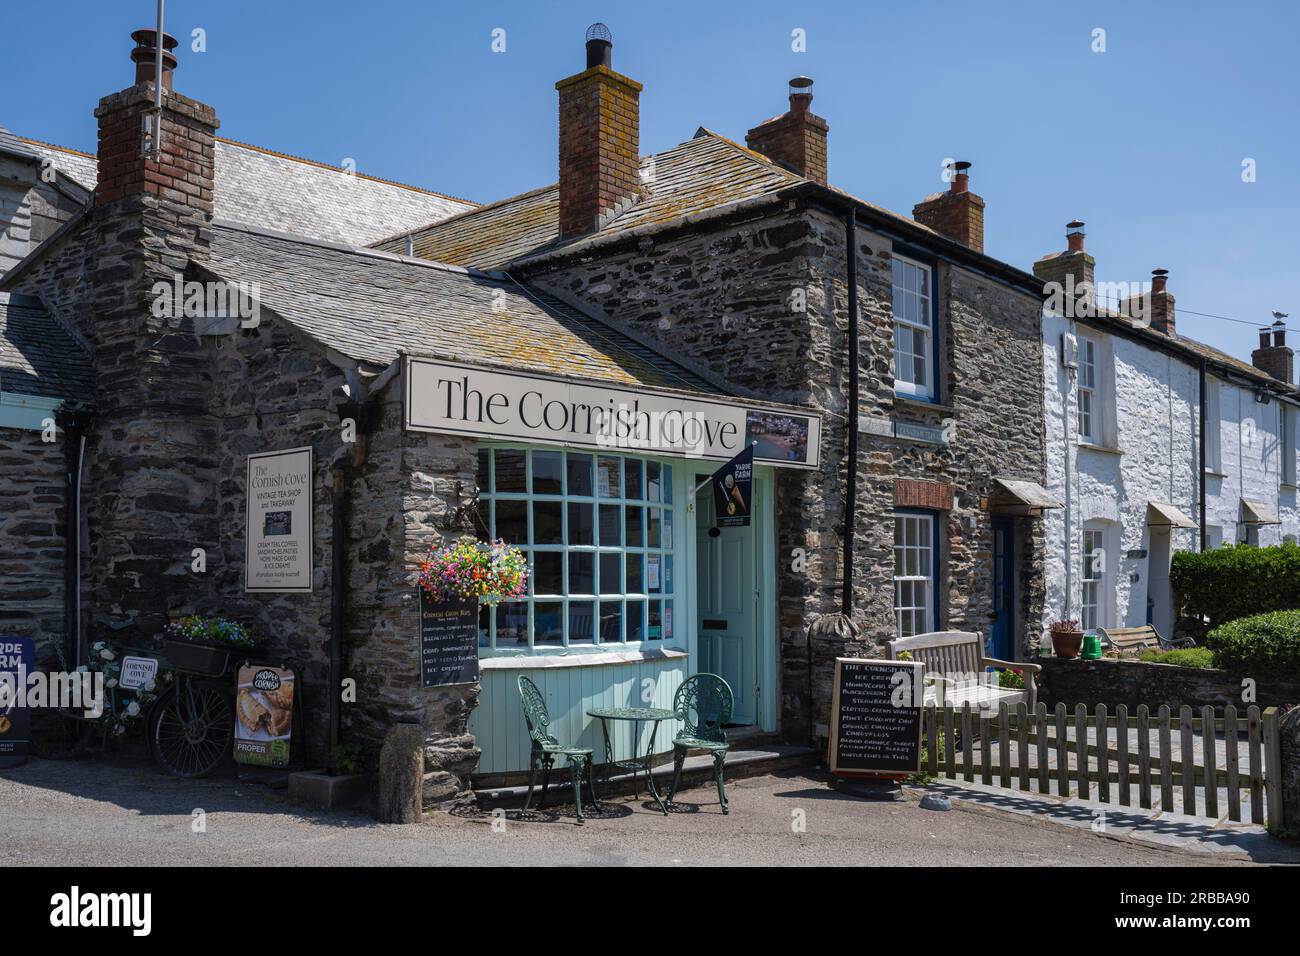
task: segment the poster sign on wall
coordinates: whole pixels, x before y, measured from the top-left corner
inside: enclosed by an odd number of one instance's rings
[[[433,602],[422,587],[420,593],[420,629],[421,687],[473,682],[479,679],[478,634],[478,601],[465,599],[442,602]]]
[[[310,447],[249,455],[247,464],[245,590],[265,592],[310,592],[312,588],[312,542],[313,458]]]
[[[835,665],[828,764],[833,775],[902,776],[921,771],[922,703],[921,685],[924,668],[922,662],[888,660],[837,658]]]
[[[17,637],[0,637],[0,690],[0,768],[18,767],[27,762],[30,749],[31,735],[30,729],[31,713],[25,703],[20,706],[20,689],[25,689],[26,676],[32,671],[34,659],[34,642],[31,638]]]
[[[246,664],[239,669],[236,702],[236,720],[234,747],[234,757],[238,763],[278,768],[286,767],[289,762],[292,731],[295,681],[293,671],[270,666]]]

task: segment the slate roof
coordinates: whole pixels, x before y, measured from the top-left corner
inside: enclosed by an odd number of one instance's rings
[[[88,398],[93,388],[93,373],[90,357],[60,323],[47,312],[38,299],[25,295],[0,293],[0,392],[66,399]]]
[[[597,232],[604,238],[644,226],[660,224],[730,203],[764,196],[807,182],[802,177],[717,134],[702,128],[696,137],[667,151],[641,159],[641,179],[649,194],[613,218]],[[558,248],[558,184],[482,207],[422,228],[395,235],[375,244],[380,249],[403,253],[407,234],[411,236],[416,257],[479,268],[500,268],[515,260]]]
[[[259,302],[317,341],[356,361],[387,367],[405,351],[504,367],[625,384],[717,393],[721,390],[672,360],[600,321],[498,275],[410,259],[368,249],[351,248],[219,223],[212,229],[211,270],[227,282],[257,282]]]
[[[357,173],[353,174],[340,168],[218,137],[215,152],[214,215],[220,219],[337,242],[365,245],[401,229],[408,229],[476,208],[476,204],[442,194]],[[18,144],[42,157],[51,157],[55,167],[90,190],[97,184],[97,161],[93,155],[22,137],[14,137]]]

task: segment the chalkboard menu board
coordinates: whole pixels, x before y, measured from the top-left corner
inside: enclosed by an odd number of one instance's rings
[[[836,660],[832,709],[829,763],[832,774],[865,774],[904,775],[921,769],[921,708],[920,689],[924,666],[921,662],[840,658]]]
[[[437,603],[430,600],[426,592],[420,588],[420,626],[421,684],[426,687],[477,681],[479,676],[478,651],[478,601],[465,600]]]

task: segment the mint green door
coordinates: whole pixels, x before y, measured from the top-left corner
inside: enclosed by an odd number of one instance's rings
[[[715,673],[727,681],[734,694],[733,722],[737,724],[758,724],[760,662],[758,645],[756,571],[756,522],[747,527],[715,528],[712,491],[706,487],[697,498],[697,618],[698,650],[696,671]],[[760,509],[756,490],[755,513]]]

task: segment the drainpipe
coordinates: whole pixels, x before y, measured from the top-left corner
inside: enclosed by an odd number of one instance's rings
[[[856,500],[858,456],[859,370],[859,336],[856,249],[856,209],[851,204],[845,222],[846,240],[848,296],[848,355],[849,369],[847,467],[844,519],[842,615],[851,619],[853,608],[853,563],[856,516]]]
[[[1062,620],[1070,620],[1073,601],[1073,509],[1072,494],[1073,490],[1072,473],[1077,464],[1077,454],[1072,458],[1074,450],[1074,426],[1070,410],[1076,406],[1074,390],[1077,371],[1067,366],[1066,371],[1067,383],[1062,412],[1063,417],[1065,490],[1064,525],[1064,547],[1065,587]],[[1077,325],[1071,318],[1067,325],[1068,334],[1077,342]]]
[[[1207,449],[1206,418],[1207,388],[1207,375],[1206,364],[1203,359],[1199,364],[1199,425],[1198,429],[1199,457],[1198,493],[1199,499],[1199,540],[1201,552],[1207,550],[1206,536],[1207,532],[1206,507],[1206,478],[1205,473]]]
[[[81,489],[88,416],[73,409],[64,408],[57,414],[57,424],[64,430],[65,448],[65,489],[64,606],[65,648],[69,669],[74,668],[80,663],[82,638],[80,610],[81,602],[80,558],[81,554]]]

